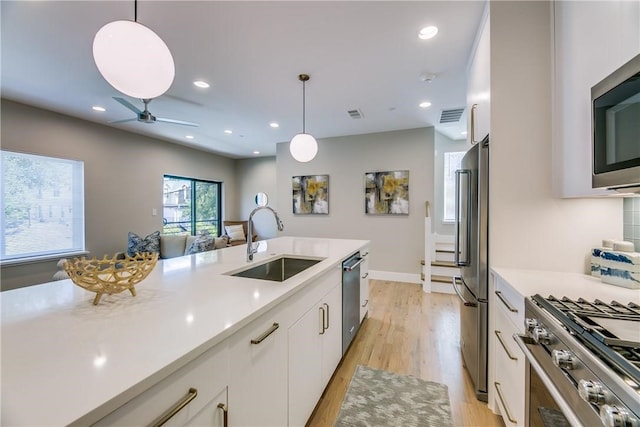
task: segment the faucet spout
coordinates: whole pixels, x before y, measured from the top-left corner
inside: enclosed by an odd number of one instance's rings
[[[247,262],[253,261],[253,254],[257,252],[257,247],[254,246],[252,241],[253,229],[252,219],[255,213],[261,210],[265,209],[270,211],[274,216],[278,230],[283,231],[284,227],[283,223],[280,219],[276,211],[270,207],[266,206],[258,206],[250,213],[248,222],[247,227]]]

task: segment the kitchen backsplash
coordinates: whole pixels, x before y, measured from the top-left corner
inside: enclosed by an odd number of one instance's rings
[[[632,198],[625,198],[623,204],[623,228],[624,240],[634,243],[636,252],[640,252],[640,197],[634,197]]]

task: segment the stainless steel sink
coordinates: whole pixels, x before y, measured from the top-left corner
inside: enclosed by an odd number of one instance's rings
[[[321,259],[300,258],[287,256],[283,256],[276,259],[243,270],[227,273],[225,274],[233,276],[282,282],[309,268],[323,260]]]

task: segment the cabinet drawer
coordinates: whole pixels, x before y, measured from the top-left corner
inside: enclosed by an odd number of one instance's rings
[[[494,275],[494,293],[493,297],[495,310],[503,311],[513,324],[517,327],[520,332],[524,331],[524,297],[520,294],[512,287],[498,276]]]
[[[97,422],[94,426],[131,426],[150,425],[155,422],[169,410],[182,402],[190,401],[168,421],[164,426],[183,425],[200,411],[225,388],[226,391],[228,367],[228,356],[226,346],[222,344],[211,349],[127,403]]]
[[[512,337],[514,333],[519,333],[508,317],[504,310],[496,310],[495,328],[493,332],[494,352],[496,372],[493,385],[495,398],[506,426],[525,426],[525,358],[521,351]]]

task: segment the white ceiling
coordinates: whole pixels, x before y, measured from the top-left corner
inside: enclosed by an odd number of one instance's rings
[[[167,93],[149,103],[149,111],[156,116],[196,122],[197,128],[162,123],[146,124],[137,121],[113,125],[107,122],[136,116],[111,98],[121,95],[102,78],[92,59],[92,43],[96,32],[107,22],[134,18],[134,1],[1,1],[1,91],[2,97],[121,129],[203,149],[234,158],[254,157],[253,151],[260,151],[260,156],[274,155],[276,143],[288,141],[302,129],[302,85],[297,76],[302,72],[312,76],[306,87],[306,131],[318,138],[324,138],[432,126],[455,140],[463,138],[465,115],[457,125],[439,125],[441,110],[465,106],[467,63],[484,4],[480,1],[226,1],[138,1],[138,21],[154,30],[170,48],[176,64],[175,80]],[[416,34],[426,25],[437,25],[440,31],[434,39],[421,41]],[[199,89],[191,83],[198,78],[211,83],[210,89]],[[358,108],[365,118],[354,120],[346,112]],[[437,75],[432,83],[423,82],[420,77],[424,72]],[[102,114],[91,109],[94,104],[108,109]],[[417,106],[424,100],[433,104],[425,110]],[[269,127],[273,120],[281,124],[277,130]],[[128,98],[134,104],[142,108],[142,101]],[[196,137],[192,142],[185,139],[187,133]],[[231,136],[222,132],[226,129],[234,130]]]

